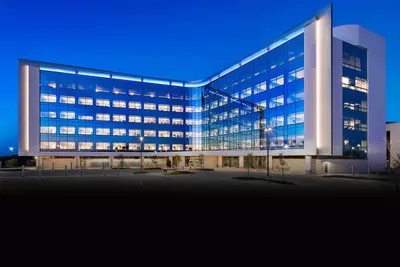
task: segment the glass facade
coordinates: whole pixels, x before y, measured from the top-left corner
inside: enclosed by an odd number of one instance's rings
[[[272,129],[269,135],[269,144],[271,149],[304,149],[304,33],[300,35],[220,78],[205,87],[203,101],[203,132],[202,144],[203,150],[237,150],[241,149],[254,150],[266,149],[268,136],[265,129],[270,128]]]
[[[42,151],[136,151],[140,150],[163,151],[236,150],[238,149],[258,150],[267,148],[267,127],[272,129],[269,135],[269,144],[272,149],[300,149],[304,147],[304,34],[301,33],[292,39],[251,60],[205,85],[197,87],[183,86],[183,83],[105,74],[79,70],[66,72],[54,71],[44,68],[40,69],[40,146]],[[143,137],[142,144],[139,137]]]
[[[41,151],[131,151],[140,150],[140,136],[144,138],[142,146],[143,150],[160,150],[167,151],[173,149],[177,151],[181,150],[194,143],[190,139],[176,133],[193,132],[193,127],[185,123],[196,118],[194,111],[190,113],[182,112],[186,106],[194,106],[192,99],[197,88],[186,88],[177,86],[128,81],[99,77],[93,77],[68,73],[64,73],[40,70],[40,145]]]
[[[343,75],[342,79],[343,97],[343,155],[358,158],[367,158],[367,134],[368,126],[367,122],[368,98],[367,53],[366,49],[343,42]]]

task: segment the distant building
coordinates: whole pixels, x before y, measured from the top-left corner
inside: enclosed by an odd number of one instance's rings
[[[283,155],[294,171],[312,173],[348,172],[356,164],[357,171],[366,170],[369,163],[371,170],[383,170],[385,166],[385,136],[386,62],[384,38],[358,25],[332,26],[332,10],[330,6],[270,43],[263,49],[247,57],[230,67],[201,81],[184,81],[155,78],[23,59],[19,60],[19,155],[36,155],[38,164],[65,166],[65,162],[73,162],[77,167],[82,160],[88,166],[113,165],[122,156],[126,165],[136,166],[141,150],[146,158],[157,152],[160,161],[177,153],[183,156],[183,165],[198,164],[199,154],[203,154],[205,167],[245,167],[244,155],[251,151],[254,156],[253,167],[266,168],[266,151],[270,148],[270,164],[275,167],[279,154]]]
[[[393,159],[400,155],[400,122],[388,122],[386,125],[386,137],[387,145],[386,162],[386,166],[389,167],[389,166],[393,167]]]

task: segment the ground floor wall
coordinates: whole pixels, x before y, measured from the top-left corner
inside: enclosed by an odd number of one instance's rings
[[[368,173],[370,170],[368,160],[340,158],[320,158],[308,156],[296,156],[294,157],[282,157],[289,169],[288,172],[297,173],[331,174],[340,173]],[[181,160],[176,167],[183,168],[232,168],[245,169],[250,164],[251,169],[265,169],[268,163],[271,171],[279,171],[281,158],[274,156],[267,157],[265,156],[252,156],[249,162],[247,156],[181,156]],[[141,157],[84,157],[80,156],[70,157],[43,157],[36,157],[36,166],[45,169],[79,169],[82,165],[82,168],[118,168],[140,168],[141,164]],[[147,168],[152,167],[163,168],[167,166],[167,160],[173,161],[172,156],[166,157],[156,157],[143,157],[143,167]],[[372,173],[378,170],[371,170]]]

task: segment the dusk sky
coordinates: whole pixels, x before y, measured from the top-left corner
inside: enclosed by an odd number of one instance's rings
[[[9,154],[10,145],[17,151],[18,139],[18,58],[23,58],[158,77],[185,80],[204,79],[264,47],[271,41],[286,31],[312,16],[320,9],[327,5],[330,1],[314,0],[292,0],[278,1],[256,0],[225,1],[211,0],[128,1],[116,0],[109,1],[61,0],[46,1],[40,0],[0,0],[0,74],[1,82],[0,115],[0,155]],[[395,80],[400,72],[400,54],[399,50],[400,30],[399,2],[394,0],[369,1],[361,0],[333,0],[334,25],[359,24],[385,37],[387,44],[387,121],[400,121],[400,89]]]

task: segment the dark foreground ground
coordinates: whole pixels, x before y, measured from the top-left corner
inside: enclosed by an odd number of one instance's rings
[[[394,181],[383,181],[374,179],[388,179],[388,177],[364,176],[370,180],[322,177],[315,175],[306,176],[301,174],[291,174],[285,175],[285,180],[293,184],[282,184],[264,180],[266,176],[264,172],[258,171],[251,172],[250,176],[261,179],[253,180],[239,180],[232,177],[247,177],[247,171],[227,170],[221,170],[209,172],[196,172],[192,174],[172,175],[166,175],[159,171],[149,171],[145,173],[134,173],[139,170],[119,170],[108,170],[104,173],[100,170],[86,170],[80,177],[80,170],[69,171],[66,177],[64,171],[44,171],[40,177],[37,171],[26,171],[23,179],[20,172],[0,172],[0,200],[2,204],[20,205],[25,207],[42,205],[49,206],[54,205],[58,207],[66,206],[81,207],[87,206],[106,207],[215,207],[223,206],[228,207],[313,207],[399,207],[400,198]],[[277,181],[282,181],[282,175],[273,172],[271,179]]]

